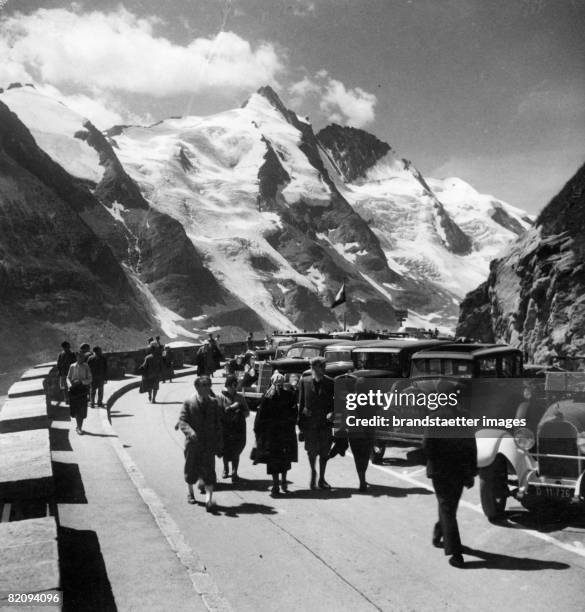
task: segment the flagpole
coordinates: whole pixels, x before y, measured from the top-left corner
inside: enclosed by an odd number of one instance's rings
[[[347,305],[348,296],[347,285],[347,277],[344,277],[343,282],[345,290],[345,294],[344,313],[344,332],[347,331],[346,323]]]

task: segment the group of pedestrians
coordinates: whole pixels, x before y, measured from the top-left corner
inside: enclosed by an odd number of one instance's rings
[[[277,372],[272,377],[270,387],[260,402],[254,422],[255,444],[251,457],[255,464],[262,463],[273,480],[271,496],[288,492],[287,474],[293,462],[298,462],[297,436],[296,428],[301,429],[299,437],[305,444],[311,472],[310,489],[331,489],[324,476],[332,440],[333,396],[333,380],[325,374],[325,360],[317,357],[311,363],[311,375],[301,378],[298,391],[284,387],[284,376]],[[206,494],[206,506],[209,511],[213,508],[213,488],[216,483],[214,464],[215,456],[222,458],[224,466],[223,477],[228,478],[230,463],[232,470],[231,476],[233,483],[238,481],[239,458],[246,444],[246,422],[249,412],[245,399],[238,391],[238,377],[232,373],[227,376],[224,390],[216,397],[211,388],[211,377],[203,373],[195,379],[195,394],[184,402],[177,426],[186,435],[184,478],[188,486],[188,503],[195,503],[193,486],[199,483],[199,489]]]
[[[272,375],[270,387],[259,403],[254,423],[255,443],[250,456],[254,464],[266,464],[266,473],[272,477],[271,497],[289,493],[287,476],[293,462],[298,462],[297,432],[307,454],[310,471],[309,488],[329,490],[330,486],[326,479],[326,469],[329,459],[351,448],[359,481],[359,492],[367,491],[366,473],[374,441],[371,435],[352,436],[345,433],[333,435],[334,400],[334,381],[325,374],[325,360],[319,356],[311,360],[311,372],[301,377],[295,390],[285,383],[285,377],[277,371]],[[226,378],[225,388],[216,398],[211,389],[211,378],[207,375],[198,376],[195,381],[195,394],[184,402],[177,426],[186,436],[184,474],[188,489],[188,503],[196,504],[193,486],[198,484],[200,492],[206,494],[205,507],[210,513],[214,509],[213,492],[216,483],[215,456],[223,459],[223,477],[228,478],[230,461],[232,465],[232,481],[237,482],[240,455],[246,445],[246,418],[250,414],[244,398],[239,392],[237,375],[229,374]],[[464,487],[472,487],[477,470],[475,436],[444,438],[425,436],[424,447],[427,459],[427,476],[432,479],[438,505],[438,520],[433,527],[432,545],[443,549],[453,567],[463,567],[462,546],[456,518],[457,509]]]
[[[57,359],[57,366],[59,382],[60,397],[57,406],[62,402],[69,404],[71,416],[76,422],[76,431],[78,435],[83,435],[83,422],[87,417],[88,403],[94,406],[103,407],[103,397],[104,385],[107,381],[108,373],[107,362],[100,347],[96,346],[90,349],[90,345],[86,343],[82,344],[77,352],[73,352],[69,341],[64,341],[61,345],[62,350]]]

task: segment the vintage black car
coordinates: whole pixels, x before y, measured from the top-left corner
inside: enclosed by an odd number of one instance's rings
[[[285,384],[295,387],[300,377],[310,366],[310,360],[315,357],[323,356],[327,347],[338,342],[332,338],[318,339],[312,338],[291,344],[283,357],[258,364],[258,382],[254,388],[244,389],[244,394],[250,407],[254,409],[270,385],[270,379],[273,373],[277,370],[285,376]]]
[[[399,338],[361,342],[353,348],[351,356],[354,367],[353,372],[349,372],[344,376],[352,378],[355,382],[366,379],[388,378],[392,379],[399,378],[407,380],[410,371],[412,355],[419,351],[436,347],[445,343],[437,340],[423,340]],[[386,429],[377,429],[372,460],[375,464],[382,461],[387,444],[392,440],[403,439],[401,436],[397,436],[395,432],[385,428]],[[346,387],[352,381],[345,381]]]

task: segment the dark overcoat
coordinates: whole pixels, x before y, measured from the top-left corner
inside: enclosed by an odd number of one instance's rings
[[[301,378],[298,385],[299,401],[299,412],[298,419],[299,427],[302,431],[331,428],[331,422],[327,420],[327,415],[334,412],[334,382],[332,378],[325,376],[318,382],[310,375],[306,375]]]
[[[295,393],[289,390],[283,389],[271,395],[267,394],[262,399],[258,408],[254,424],[258,454],[257,462],[271,464],[279,464],[283,466],[281,471],[288,469],[285,465],[298,461],[298,454],[296,432],[297,411]]]
[[[215,469],[215,456],[221,456],[223,452],[223,438],[219,404],[216,398],[210,397],[204,402],[197,393],[184,402],[179,418],[178,426],[185,435],[185,466],[184,473],[186,483],[195,484],[199,478],[206,484],[215,484],[216,480]],[[195,439],[190,439],[191,435]]]

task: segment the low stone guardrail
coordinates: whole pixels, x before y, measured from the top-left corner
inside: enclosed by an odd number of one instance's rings
[[[53,364],[43,364],[25,372],[21,378],[10,387],[7,399],[0,413],[0,536],[0,608],[18,604],[19,598],[26,594],[29,598],[26,609],[46,609],[42,604],[50,601],[56,604],[56,608],[60,610],[62,603],[57,536],[57,520],[55,516],[55,488],[51,460],[48,413],[43,383]],[[33,506],[35,518],[27,518],[26,513]],[[42,516],[51,510],[53,515]]]

